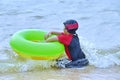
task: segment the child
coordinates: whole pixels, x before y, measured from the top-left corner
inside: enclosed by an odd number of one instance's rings
[[[67,55],[69,60],[71,60],[71,62],[70,62],[66,64],[65,63],[65,68],[79,68],[83,66],[85,66],[89,63],[85,56],[85,55],[81,49],[78,36],[76,33],[77,28],[78,30],[78,25],[77,21],[73,20],[68,20],[63,23],[65,27],[64,28],[64,32],[60,33],[62,32],[53,32],[55,31],[51,32],[49,32],[46,36],[45,34],[45,38],[46,42],[58,41],[63,44],[64,44],[66,55]],[[57,36],[54,37],[50,37],[49,39],[50,34],[51,36],[53,34]]]

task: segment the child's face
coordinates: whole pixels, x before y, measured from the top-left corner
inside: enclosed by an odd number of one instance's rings
[[[68,32],[66,28],[64,28],[64,33],[67,34]]]

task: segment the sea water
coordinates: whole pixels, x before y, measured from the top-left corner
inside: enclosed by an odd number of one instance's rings
[[[37,74],[35,75],[46,75],[48,76],[44,79],[47,80],[58,80],[58,78],[54,77],[52,79],[49,77],[55,75],[56,71],[58,73],[57,77],[63,77],[60,80],[64,79],[65,80],[81,79],[81,74],[83,78],[83,80],[95,80],[93,77],[98,78],[97,80],[107,80],[104,78],[107,78],[112,75],[113,76],[108,79],[111,80],[119,80],[120,78],[118,75],[120,72],[120,36],[119,38],[120,30],[120,8],[119,10],[120,4],[119,6],[120,1],[118,0],[64,0],[0,0],[0,71],[1,75],[0,79],[2,80],[24,80],[24,78],[22,78],[18,79],[17,75],[21,75],[22,76],[26,74],[27,76],[31,71],[35,73]],[[56,65],[56,61],[54,60],[48,61],[50,60],[44,61],[46,60],[30,60],[23,58],[15,53],[11,48],[9,44],[10,39],[12,35],[16,32],[20,30],[27,29],[40,29],[48,32],[51,31],[63,31],[64,25],[63,27],[63,22],[69,19],[73,19],[77,20],[79,24],[79,28],[77,32],[79,36],[82,50],[84,51],[90,63],[88,67],[81,70],[82,69],[71,69],[57,70],[52,68]],[[9,78],[7,79],[6,76],[13,76],[15,78]],[[66,76],[70,76],[73,75],[73,77],[67,78],[63,78]],[[30,74],[31,76],[35,77],[36,76],[31,73]],[[47,75],[47,72],[51,74],[52,75]],[[29,77],[24,77],[29,80]],[[15,73],[12,75],[10,75],[10,73]],[[44,70],[44,69],[48,69],[49,70]],[[18,72],[22,72],[22,74],[20,73]],[[60,76],[60,74],[64,75]],[[111,74],[108,73],[113,73]],[[80,75],[78,76],[75,75]],[[88,78],[85,77],[87,76]],[[42,80],[45,78],[41,79]]]

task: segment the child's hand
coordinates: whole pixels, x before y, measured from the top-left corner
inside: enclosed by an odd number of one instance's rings
[[[45,34],[44,39],[45,37],[45,40],[49,37],[51,36],[52,32],[47,33],[49,34]]]

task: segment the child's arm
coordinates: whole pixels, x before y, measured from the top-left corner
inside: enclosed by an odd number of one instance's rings
[[[56,36],[52,37],[51,37],[47,39],[46,38],[46,42],[51,42],[58,41],[58,37]]]
[[[51,31],[51,34],[56,35],[61,35],[61,32],[57,32],[53,31],[52,33]]]
[[[44,36],[45,40],[51,36],[52,35],[61,35],[61,32],[57,32],[51,31],[53,32],[50,32]]]

